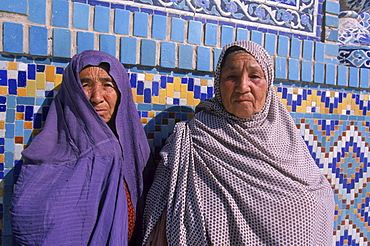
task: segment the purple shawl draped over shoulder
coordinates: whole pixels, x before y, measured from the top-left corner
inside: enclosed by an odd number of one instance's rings
[[[74,56],[64,71],[61,87],[50,108],[44,129],[23,152],[24,163],[18,180],[13,198],[11,211],[13,232],[18,244],[47,245],[128,245],[128,212],[125,189],[123,183],[123,179],[127,183],[133,205],[136,210],[143,193],[143,174],[150,152],[145,134],[134,103],[127,74],[123,66],[117,59],[110,55],[99,51],[85,51]],[[115,123],[118,138],[96,112],[82,90],[79,73],[85,66],[90,65],[96,66],[104,62],[110,65],[109,73],[116,83],[120,94]]]

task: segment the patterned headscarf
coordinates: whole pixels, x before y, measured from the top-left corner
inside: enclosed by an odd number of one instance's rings
[[[275,93],[273,86],[273,72],[271,59],[261,45],[248,41],[238,41],[223,47],[215,76],[215,97],[201,102],[194,118],[188,122],[181,122],[177,124],[174,132],[161,152],[162,161],[159,167],[152,187],[149,193],[144,218],[145,236],[144,240],[147,241],[164,210],[166,219],[166,237],[169,245],[331,245],[334,213],[334,198],[330,185],[314,162],[289,113]],[[252,55],[263,69],[268,85],[266,103],[260,112],[247,119],[241,119],[227,112],[221,103],[219,79],[221,67],[225,54],[230,47],[239,47]]]

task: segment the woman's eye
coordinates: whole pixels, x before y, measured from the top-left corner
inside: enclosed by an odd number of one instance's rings
[[[255,79],[257,79],[261,77],[257,75],[253,75],[251,76],[250,77],[250,78]]]
[[[87,83],[82,83],[82,87],[88,87],[90,85]]]
[[[107,87],[114,88],[114,85],[110,83],[105,83],[104,86]]]

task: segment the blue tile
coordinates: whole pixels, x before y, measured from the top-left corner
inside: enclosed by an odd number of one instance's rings
[[[303,43],[303,58],[307,60],[312,60],[313,58],[313,41],[308,40],[304,40]]]
[[[36,78],[36,65],[34,64],[28,64],[27,73],[28,71],[28,79],[33,80],[37,79]]]
[[[176,44],[173,42],[161,42],[160,62],[160,66],[167,68],[173,68],[175,67],[176,59],[175,54],[176,56]]]
[[[325,46],[325,44],[321,42],[316,42],[315,45],[315,61],[318,62],[324,62]]]
[[[339,52],[339,45],[327,44],[325,44],[325,54],[328,55],[337,57]]]
[[[17,83],[18,82],[17,86],[20,87],[26,87],[27,77],[26,71],[18,71],[18,79]]]
[[[129,35],[130,25],[130,11],[126,10],[119,9],[115,9],[114,26],[114,32],[118,34],[120,34]]]
[[[69,2],[64,0],[53,0],[52,5],[52,24],[53,26],[62,27],[68,27],[69,25]]]
[[[8,123],[14,123],[15,119],[15,110],[13,109],[8,109],[6,112],[6,117],[5,122]]]
[[[333,41],[337,42],[338,40],[338,30],[331,30],[328,32],[330,32],[328,37],[325,39],[329,41]]]
[[[369,69],[365,68],[361,68],[363,69],[360,69],[360,88],[364,88],[368,89],[369,87]]]
[[[144,103],[151,103],[151,90],[149,88],[145,88],[147,89],[144,89]]]
[[[300,69],[299,68],[299,61],[300,60],[296,59],[289,58],[289,73],[288,77],[290,81],[291,80],[298,81],[300,79],[299,74]]]
[[[5,104],[6,102],[6,97],[4,96],[0,96],[0,104]]]
[[[36,68],[37,73],[38,72],[42,72],[42,74],[45,70],[45,65],[37,65]]]
[[[337,75],[338,81],[338,85],[341,86],[346,86],[348,85],[347,80],[347,67],[343,65],[340,65],[337,67],[338,71],[338,77]]]
[[[8,22],[4,22],[3,25],[3,49],[5,52],[14,53],[23,53],[23,25],[21,24]]]
[[[176,18],[172,18],[171,33],[171,40],[173,41],[180,42],[184,42],[184,33],[185,21],[182,19]]]
[[[110,26],[110,8],[101,6],[95,6],[94,21],[94,30],[100,32],[109,32]]]
[[[277,36],[275,34],[271,34],[267,33],[265,35],[265,42],[264,47],[269,54],[271,55],[275,55],[276,49],[276,44]]]
[[[359,85],[359,69],[354,67],[350,67],[349,70],[349,86],[352,87],[358,87]]]
[[[208,23],[206,24],[205,25],[205,45],[210,46],[216,46],[217,44],[218,30],[217,25]]]
[[[325,1],[325,12],[333,14],[339,15],[340,11],[340,6],[339,2]]]
[[[312,82],[312,62],[308,61],[302,61],[302,81],[305,82]]]
[[[324,83],[324,73],[325,75],[324,67],[324,63],[315,63],[314,66],[314,82],[317,83]]]
[[[152,28],[152,38],[157,39],[163,40],[166,39],[167,23],[167,18],[166,16],[158,15],[153,15],[152,18],[152,23],[153,21]]]
[[[217,68],[217,66],[219,59],[222,49],[218,48],[214,48],[214,62],[213,60],[214,64],[213,69],[215,72]]]
[[[10,12],[20,13],[23,14],[27,14],[27,0],[21,0],[13,1],[4,0],[0,1],[0,10]]]
[[[293,58],[298,58],[299,60],[301,53],[301,41],[297,38],[292,38],[291,41],[290,52],[290,56]]]
[[[73,21],[73,27],[80,29],[83,29],[88,30],[89,26],[90,7],[90,5],[76,2],[74,2]]]
[[[249,40],[249,33],[248,29],[244,28],[237,28],[236,33],[236,40]]]
[[[17,93],[17,87],[16,80],[14,79],[9,79],[8,82],[8,93],[12,95],[16,95]]]
[[[59,57],[70,58],[71,56],[71,43],[72,45],[71,38],[71,31],[67,29],[64,29],[54,28],[53,33],[53,54],[55,57]]]
[[[156,64],[156,42],[153,40],[142,39],[141,42],[140,60],[140,64],[142,65],[151,66],[155,66]]]
[[[28,0],[28,17],[29,21],[40,24],[46,24],[46,0]]]
[[[148,35],[148,13],[136,12],[134,14],[134,27],[133,34],[136,36],[143,37],[147,37]]]
[[[251,32],[251,41],[255,42],[261,45],[263,45],[262,41],[263,33],[259,31],[253,30]]]
[[[152,84],[152,96],[159,96],[159,82],[155,81],[153,81]]]
[[[339,25],[339,18],[337,16],[325,15],[325,24],[326,26],[335,27],[337,28]]]
[[[285,36],[279,36],[278,41],[278,55],[281,56],[287,57],[289,53],[289,38]]]
[[[77,53],[80,53],[85,50],[94,50],[94,33],[84,32],[78,31],[77,34]]]
[[[7,86],[7,70],[0,70],[0,86]]]
[[[202,71],[210,71],[210,48],[201,46],[198,46],[197,49],[197,70]]]
[[[282,57],[276,57],[275,60],[275,75],[276,79],[286,79],[287,77],[286,73],[287,69],[287,64],[286,58]]]
[[[5,124],[5,138],[14,138],[15,129],[14,128],[15,125],[13,124]]]
[[[100,35],[100,51],[102,51],[107,53],[115,57],[116,57],[116,37],[115,35],[101,34]]]
[[[189,21],[188,34],[188,43],[193,44],[201,45],[202,29],[202,23],[197,21],[191,21],[193,20]]]
[[[32,55],[48,56],[48,30],[46,27],[40,26],[30,26],[29,31],[29,53]]]
[[[120,57],[120,61],[125,64],[136,64],[137,48],[137,39],[133,37],[123,37],[121,38]]]
[[[179,44],[179,58],[178,63],[179,61],[178,67],[181,69],[187,69],[191,70],[193,68],[192,63],[193,65],[193,46],[184,44]]]
[[[232,43],[234,40],[234,28],[230,26],[223,25],[222,27],[221,25],[221,45],[222,47],[226,45],[227,44]]]
[[[325,71],[326,69],[325,79],[325,83],[329,85],[336,85],[336,71],[335,67],[337,66],[330,64],[326,64],[326,68]]]
[[[26,105],[34,105],[35,103],[35,98],[33,97],[17,97],[17,104]],[[23,111],[19,111],[18,112],[18,108],[17,109],[18,113],[19,112],[24,112],[24,105],[23,107]]]

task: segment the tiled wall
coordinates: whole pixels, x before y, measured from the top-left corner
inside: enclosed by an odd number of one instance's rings
[[[42,128],[49,106],[57,92],[57,87],[61,82],[63,70],[72,55],[86,49],[102,50],[116,56],[127,68],[135,101],[152,150],[157,154],[177,121],[192,119],[195,106],[202,100],[213,95],[213,71],[222,46],[234,40],[250,39],[264,46],[273,58],[275,65],[275,87],[279,96],[290,111],[317,164],[333,186],[337,203],[335,228],[333,234],[333,245],[367,245],[370,240],[369,211],[370,203],[369,176],[370,108],[369,69],[338,65],[337,24],[340,4],[336,1],[313,1],[316,30],[312,32],[287,31],[282,25],[260,27],[259,21],[263,21],[260,8],[258,21],[251,22],[218,16],[214,13],[205,13],[205,5],[201,14],[193,15],[183,9],[174,10],[174,0],[171,8],[165,9],[156,1],[134,1],[130,4],[110,1],[22,0],[14,1],[0,0],[1,27],[0,60],[0,179],[0,225],[3,245],[12,245],[9,211],[14,179],[19,171],[22,150]],[[202,0],[200,4],[212,6],[217,2]],[[292,13],[289,6],[284,10]]]

